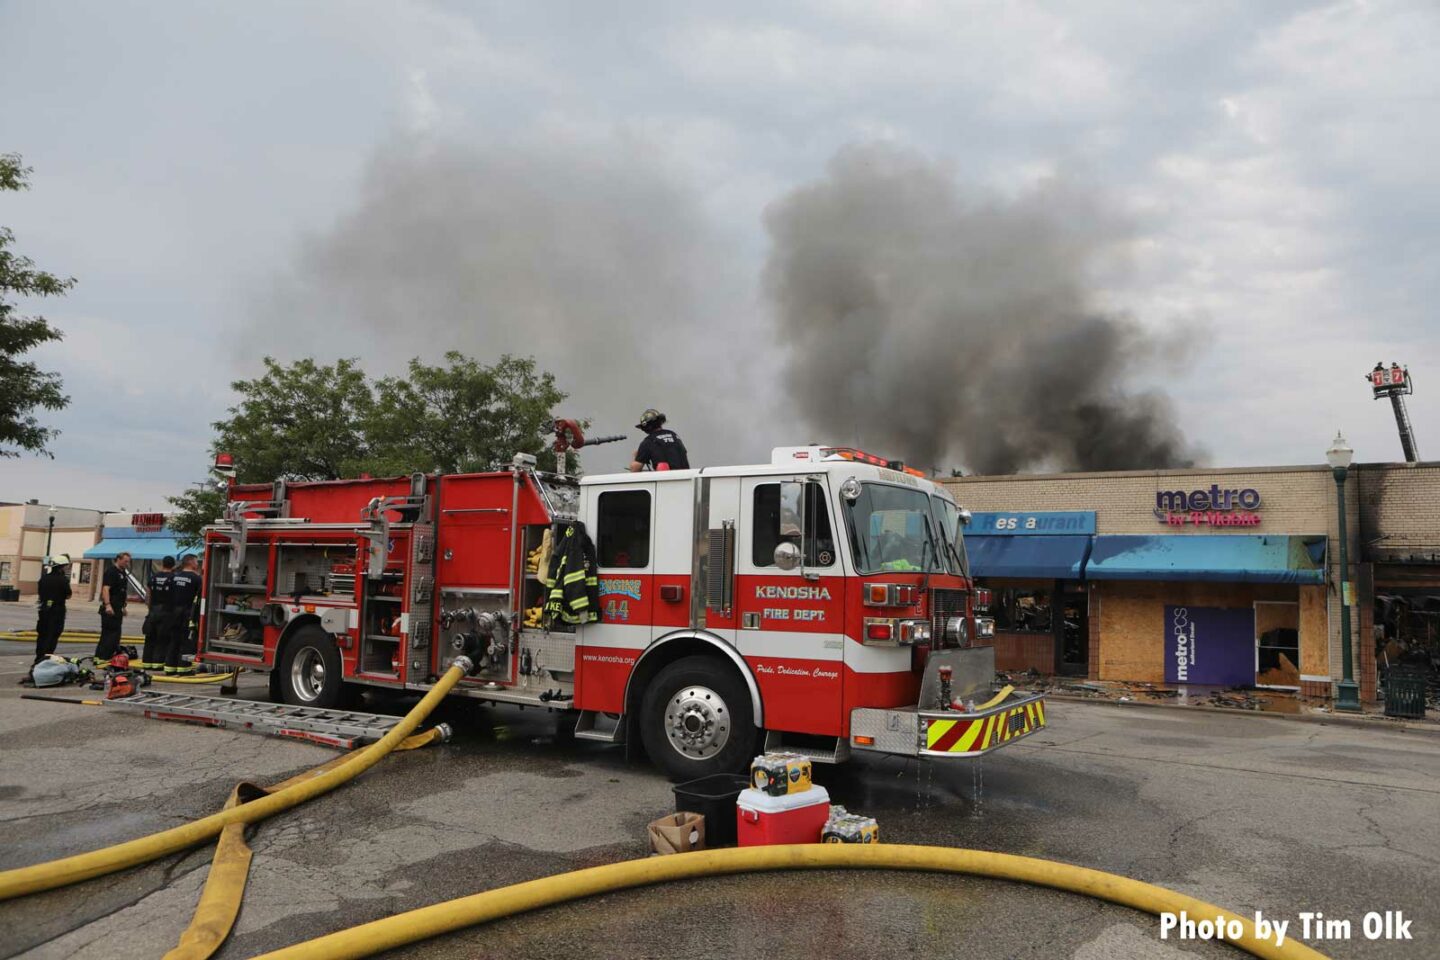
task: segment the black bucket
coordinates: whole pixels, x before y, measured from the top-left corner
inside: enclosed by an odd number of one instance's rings
[[[705,818],[706,848],[734,845],[737,841],[736,802],[740,793],[750,785],[747,776],[731,774],[716,774],[672,786],[677,812],[692,812],[702,814]]]

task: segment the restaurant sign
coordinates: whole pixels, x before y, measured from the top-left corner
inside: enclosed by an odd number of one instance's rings
[[[1220,488],[1217,483],[1208,488],[1200,488],[1193,490],[1161,490],[1156,492],[1154,513],[1158,522],[1173,526],[1254,527],[1260,525],[1262,499],[1259,491],[1253,488]]]
[[[166,518],[164,513],[134,513],[131,518],[131,526],[139,533],[157,532],[163,529]]]

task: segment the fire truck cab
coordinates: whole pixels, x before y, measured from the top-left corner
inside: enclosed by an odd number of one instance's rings
[[[207,531],[200,659],[270,672],[272,696],[293,704],[340,707],[366,686],[425,691],[462,652],[477,665],[453,695],[560,711],[579,738],[636,744],[676,779],[743,769],[761,745],[838,763],[858,750],[937,758],[971,758],[1027,735],[1045,725],[1042,697],[993,691],[992,621],[979,617],[962,535],[968,516],[943,487],[904,467],[851,449],[813,446],[775,449],[770,464],[576,477],[536,471],[533,459],[521,454],[508,469],[492,473],[231,486],[226,516]],[[557,557],[583,536],[592,539],[598,610],[581,609],[574,622],[542,615]]]

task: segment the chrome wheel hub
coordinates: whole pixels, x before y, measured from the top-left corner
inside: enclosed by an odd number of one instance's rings
[[[298,698],[307,702],[318,699],[325,686],[326,670],[324,660],[319,651],[311,647],[306,647],[297,654],[292,664],[291,673],[292,688]]]
[[[678,691],[667,704],[665,724],[668,740],[677,752],[689,758],[702,759],[714,756],[727,744],[730,733],[730,716],[728,707],[718,693],[709,688],[698,686],[687,686]]]

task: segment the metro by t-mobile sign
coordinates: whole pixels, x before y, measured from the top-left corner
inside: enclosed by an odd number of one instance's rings
[[[1261,494],[1254,488],[1221,488],[1215,483],[1208,489],[1157,491],[1154,513],[1159,522],[1172,526],[1198,525],[1251,527],[1260,525],[1261,517],[1257,511],[1261,506]]]

